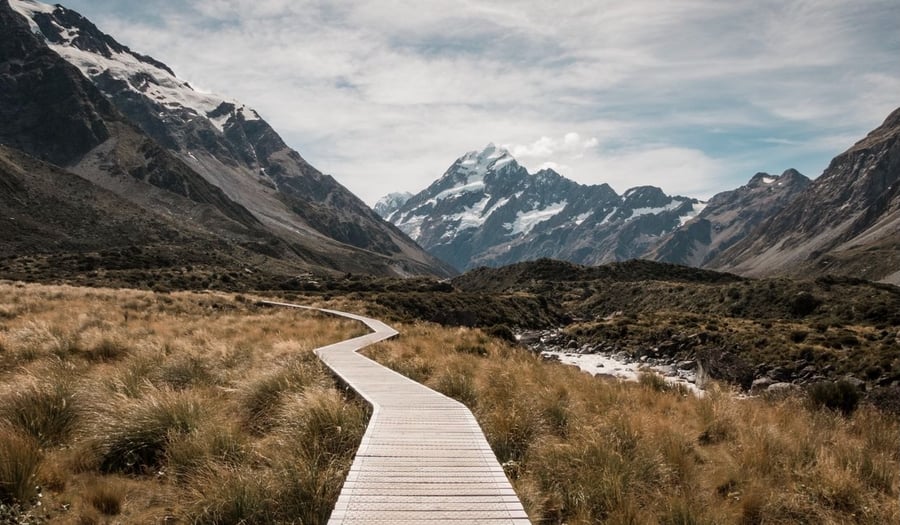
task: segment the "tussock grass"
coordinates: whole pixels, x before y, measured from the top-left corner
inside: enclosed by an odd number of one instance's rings
[[[28,434],[44,446],[58,445],[66,440],[72,432],[80,416],[80,401],[77,396],[73,378],[65,376],[66,370],[53,370],[47,379],[41,380],[29,374],[17,378],[18,388],[0,397],[0,421],[4,420]]]
[[[42,459],[38,444],[33,438],[6,424],[0,424],[0,503],[10,504],[15,503],[30,503],[36,494],[36,475]]]
[[[103,515],[112,516],[118,515],[121,511],[125,495],[124,491],[122,486],[107,480],[92,480],[85,488],[83,497],[91,504],[91,506]]]
[[[893,523],[900,520],[900,427],[897,417],[864,405],[850,413],[816,408],[802,392],[788,397],[743,399],[713,383],[701,399],[669,386],[657,376],[644,375],[639,382],[626,383],[591,377],[572,367],[544,361],[501,340],[487,338],[478,330],[439,328],[428,323],[397,327],[405,335],[396,341],[384,342],[367,352],[377,360],[402,372],[412,370],[429,386],[450,395],[459,392],[459,383],[466,383],[466,397],[499,460],[507,472],[534,523],[560,524],[621,523]],[[454,352],[454,348],[485,347],[487,358],[479,352]],[[427,374],[411,363],[428,363]],[[462,372],[466,380],[446,380]]]
[[[21,522],[29,514],[53,523],[324,523],[330,514],[369,415],[361,401],[345,398],[311,349],[366,332],[360,324],[298,310],[256,307],[253,302],[207,293],[160,293],[0,283],[0,308],[9,314],[0,318],[0,501],[22,503],[13,514]],[[34,506],[39,486],[41,506]]]
[[[146,473],[161,466],[171,443],[196,430],[200,425],[209,408],[192,393],[162,391],[146,395],[140,400],[112,404],[115,408],[99,417],[102,429],[96,442],[101,470],[105,472]]]
[[[326,384],[324,367],[317,361],[305,360],[294,360],[286,365],[262,375],[244,387],[241,395],[243,418],[247,426],[253,431],[259,433],[265,432],[273,426],[278,409],[282,404],[283,399],[287,394],[299,393],[310,387],[322,387]]]

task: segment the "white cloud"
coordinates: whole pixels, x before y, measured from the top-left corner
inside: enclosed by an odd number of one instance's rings
[[[820,167],[850,143],[828,152],[834,137],[861,137],[900,104],[900,34],[896,30],[900,7],[896,0],[763,0],[723,2],[719,0],[648,0],[545,3],[537,0],[380,0],[376,3],[362,0],[68,0],[67,5],[82,12],[128,46],[167,62],[182,78],[241,100],[256,109],[310,162],[335,177],[370,203],[386,192],[423,189],[461,154],[490,142],[505,144],[528,168],[556,165],[564,175],[586,182],[609,182],[616,188],[655,183],[671,193],[711,192],[736,187],[761,168]]]
[[[542,159],[579,158],[583,156],[586,151],[598,146],[599,141],[596,137],[584,138],[577,132],[569,132],[559,138],[543,136],[531,144],[506,144],[502,145],[517,159],[524,161],[531,159]]]

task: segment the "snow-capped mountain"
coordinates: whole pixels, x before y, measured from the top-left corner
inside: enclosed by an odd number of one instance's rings
[[[811,180],[791,168],[779,176],[758,172],[747,184],[736,189],[720,193],[711,198],[699,214],[665,237],[646,257],[654,260],[698,267],[705,266],[719,254],[748,235],[766,219],[785,208],[809,185]]]
[[[372,209],[380,216],[386,219],[406,203],[409,199],[413,197],[413,194],[409,192],[399,192],[395,193],[391,193],[381,198]]]
[[[766,220],[750,235],[711,261],[709,267],[752,275],[765,275],[773,273],[811,275],[826,273],[844,274],[900,284],[900,108],[887,117],[881,125],[843,153],[834,158],[826,170],[786,207]]]
[[[27,81],[5,84],[1,111],[17,112],[16,118],[0,123],[0,139],[8,145],[57,164],[150,210],[172,202],[168,194],[173,192],[191,201],[209,203],[218,210],[228,209],[228,218],[264,231],[281,243],[280,254],[311,264],[346,271],[369,271],[399,275],[426,273],[446,275],[450,269],[426,253],[327,174],[320,173],[287,145],[256,111],[233,99],[197,91],[163,63],[124,47],[75,11],[30,0],[0,0],[0,10],[10,23],[3,25],[10,51],[18,55],[6,68]],[[265,236],[251,234],[252,241],[266,244]],[[22,60],[31,60],[31,70],[22,69]],[[225,224],[220,220],[208,228],[219,229]],[[8,32],[21,23],[24,32]],[[151,192],[141,184],[155,187]]]
[[[658,188],[648,186],[632,188],[620,196],[608,185],[583,185],[570,180],[549,169],[531,174],[505,150],[490,143],[483,151],[472,151],[457,159],[443,175],[425,190],[407,200],[399,209],[388,215],[388,219],[433,254],[461,270],[483,265],[494,266],[544,257],[559,258],[586,264],[595,264],[640,256],[657,240],[694,216],[703,208],[697,199],[667,196]]]

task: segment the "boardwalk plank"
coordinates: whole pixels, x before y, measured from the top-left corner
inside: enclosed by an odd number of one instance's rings
[[[384,367],[356,352],[366,346],[399,335],[395,330],[382,322],[357,315],[330,310],[319,311],[360,321],[374,331],[369,334],[317,349],[316,353],[338,376],[372,405],[372,416],[328,525],[442,523],[453,525],[523,525],[531,523],[471,412],[462,404]],[[281,303],[268,303],[275,305],[311,309],[307,307]]]

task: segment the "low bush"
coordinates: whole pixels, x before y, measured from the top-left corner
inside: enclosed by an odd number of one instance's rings
[[[843,415],[850,415],[857,407],[861,398],[861,394],[858,388],[853,384],[845,380],[841,380],[836,382],[822,382],[811,385],[808,389],[809,399],[815,407],[831,409],[840,411]]]

